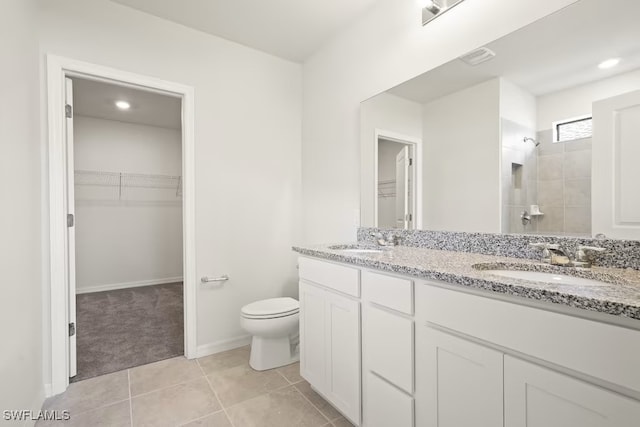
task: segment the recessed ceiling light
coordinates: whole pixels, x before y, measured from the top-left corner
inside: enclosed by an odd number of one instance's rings
[[[619,64],[620,60],[619,58],[613,58],[603,61],[597,66],[601,69],[608,69],[614,67]]]
[[[130,106],[129,102],[120,100],[115,102],[116,107],[122,110],[127,110],[131,107]]]

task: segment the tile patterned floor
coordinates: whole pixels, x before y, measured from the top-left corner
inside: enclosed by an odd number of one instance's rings
[[[128,427],[151,426],[264,427],[319,427],[323,426],[346,427],[352,426],[341,414],[311,389],[310,385],[300,376],[298,363],[268,371],[255,371],[248,366],[249,346],[193,360],[178,357],[97,377],[71,384],[65,393],[46,400],[43,410],[69,410],[71,417],[69,421],[47,422],[38,422],[37,426],[91,426]]]

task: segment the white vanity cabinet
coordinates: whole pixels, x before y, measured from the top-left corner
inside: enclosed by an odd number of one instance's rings
[[[360,425],[361,407],[361,337],[359,289],[360,270],[352,267],[301,257],[299,261],[300,277],[299,289],[300,307],[300,365],[301,375],[322,395],[356,425]]]
[[[319,392],[355,424],[367,427],[596,427],[628,427],[640,425],[640,330],[519,303],[518,299],[458,287],[441,282],[431,282],[401,275],[300,256],[300,330],[301,374]]]
[[[637,426],[640,419],[640,373],[638,367],[640,356],[640,331],[448,289],[438,283],[425,283],[419,285],[416,291],[416,310],[421,327],[416,332],[418,349],[424,349],[426,368],[417,379],[418,383],[426,385],[426,392],[417,403],[426,407],[426,425],[433,427],[466,426],[543,427],[626,427]],[[624,388],[631,397],[611,390]]]

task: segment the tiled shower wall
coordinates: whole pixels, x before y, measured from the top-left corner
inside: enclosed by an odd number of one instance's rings
[[[540,143],[537,149],[538,160],[537,183],[537,192],[538,204],[544,216],[537,218],[537,231],[541,233],[591,235],[591,138],[587,138],[557,143],[552,142],[552,129],[537,132],[537,138]]]
[[[530,142],[524,143],[524,137],[535,137],[534,131],[512,121],[501,119],[502,139],[502,165],[501,169],[502,213],[502,233],[532,233],[537,231],[537,224],[535,220],[526,225],[522,224],[521,215],[524,210],[529,211],[532,204],[537,204],[537,183],[537,153],[534,144]]]

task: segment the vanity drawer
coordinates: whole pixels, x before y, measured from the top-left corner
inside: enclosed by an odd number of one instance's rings
[[[369,369],[401,389],[408,393],[413,393],[414,365],[414,344],[414,324],[413,320],[388,312],[382,309],[369,305],[365,314],[366,340],[366,365]]]
[[[300,279],[315,283],[355,297],[360,297],[360,271],[359,269],[324,261],[303,257],[298,258],[299,270],[299,275]]]
[[[362,274],[362,283],[365,288],[364,292],[367,296],[367,300],[374,303],[409,315],[413,314],[413,281],[408,279],[391,276],[364,270]]]
[[[414,399],[375,375],[370,373],[366,377],[366,394],[367,398],[365,406],[365,422],[368,427],[384,427],[395,426],[410,427],[414,425]]]

